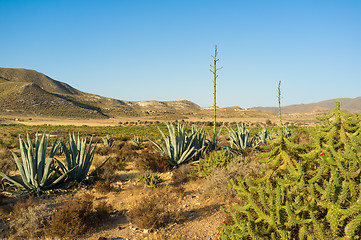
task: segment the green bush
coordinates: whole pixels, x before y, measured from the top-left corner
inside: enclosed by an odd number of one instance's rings
[[[215,151],[210,153],[203,158],[199,159],[197,167],[195,169],[198,175],[207,176],[213,171],[217,168],[225,168],[230,161],[236,160],[232,153],[226,150],[218,150],[220,151]]]
[[[157,174],[155,173],[144,173],[138,177],[139,182],[143,183],[145,186],[150,187],[155,187],[159,184],[165,181]]]
[[[361,162],[359,154],[361,147],[361,136],[357,134],[359,130],[356,126],[357,121],[342,113],[339,109],[339,103],[337,103],[334,112],[323,118],[324,124],[314,136],[313,148],[301,157],[299,149],[284,136],[281,130],[278,138],[269,143],[275,148],[269,150],[264,156],[268,155],[271,159],[265,163],[270,167],[271,174],[265,174],[265,177],[239,177],[236,181],[231,180],[229,186],[236,190],[241,204],[235,205],[227,211],[234,219],[234,224],[222,223],[220,227],[220,239],[227,239],[357,239],[361,238]]]

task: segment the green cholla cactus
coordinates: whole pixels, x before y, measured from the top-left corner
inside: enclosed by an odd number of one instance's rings
[[[267,180],[255,178],[243,179],[239,178],[237,182],[231,181],[230,186],[236,189],[240,198],[241,205],[236,205],[228,211],[233,217],[235,224],[221,224],[221,239],[361,239],[361,162],[360,158],[361,144],[361,137],[351,116],[347,119],[339,110],[338,104],[332,115],[329,115],[324,126],[317,129],[319,136],[315,135],[315,148],[300,158],[298,148],[285,137],[281,127],[277,138],[264,147],[268,152],[264,153],[264,157],[270,157],[266,162],[273,171],[271,175],[267,175]]]
[[[233,154],[228,151],[225,148],[224,150],[216,151],[212,152],[208,154],[203,158],[201,158],[198,162],[198,164],[196,170],[200,175],[208,176],[215,168],[225,168],[234,158]]]
[[[164,182],[164,181],[158,174],[154,173],[144,173],[138,178],[139,182],[142,182],[145,186],[150,187],[155,187],[160,183]]]
[[[294,172],[300,159],[299,154],[304,153],[302,152],[306,150],[303,146],[296,144],[291,141],[294,139],[289,139],[284,136],[283,132],[283,128],[279,128],[278,137],[270,141],[268,145],[261,146],[261,149],[265,152],[257,154],[258,157],[263,158],[262,162],[267,163],[269,168],[273,171],[285,170],[291,168]]]
[[[340,109],[340,103],[336,101],[336,105],[332,113],[326,116],[316,118],[324,122],[323,126],[319,127],[318,135],[320,136],[320,142],[323,148],[326,145],[332,145],[337,151],[340,147],[344,149],[345,144],[352,135],[357,135],[359,128],[359,123],[360,121],[351,114],[343,113]]]
[[[252,179],[243,179],[239,178],[236,184],[232,179],[230,186],[236,189],[243,205],[236,205],[228,211],[233,216],[235,224],[230,225],[222,224],[221,233],[221,239],[361,239],[361,197],[360,170],[354,171],[355,166],[346,167],[342,165],[342,158],[332,158],[324,156],[318,158],[319,172],[309,179],[299,178],[296,185],[291,176],[291,171],[265,183],[258,183]],[[306,168],[296,169],[304,173],[301,175],[309,175]],[[356,168],[361,169],[361,162],[357,161]]]
[[[70,168],[68,172],[63,170],[65,169],[55,165],[61,163],[53,157],[59,148],[59,144],[56,139],[47,158],[47,148],[49,140],[49,134],[45,139],[45,133],[40,141],[37,133],[34,145],[28,133],[27,134],[27,142],[23,141],[19,136],[21,159],[14,153],[13,154],[14,159],[20,174],[15,176],[8,176],[3,173],[0,174],[3,177],[16,187],[22,190],[30,192],[42,192],[51,189],[65,180],[69,172],[74,170]]]
[[[319,120],[323,121],[323,125],[317,127],[316,131],[312,134],[313,138],[312,151],[310,151],[306,154],[300,155],[311,164],[318,158],[318,154],[322,151],[327,155],[332,157],[335,152],[342,152],[344,156],[350,161],[354,161],[361,156],[360,151],[357,151],[356,146],[359,140],[358,136],[360,131],[359,120],[351,114],[347,114],[343,113],[340,109],[340,103],[336,101],[336,106],[332,113],[326,116],[322,117],[318,117]],[[352,147],[351,146],[350,142],[353,142]]]

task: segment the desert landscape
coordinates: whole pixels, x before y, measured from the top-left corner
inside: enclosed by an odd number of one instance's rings
[[[82,92],[33,70],[0,68],[1,146],[0,150],[1,182],[1,220],[0,231],[2,238],[11,239],[238,239],[332,239],[336,236],[354,240],[361,232],[358,209],[360,194],[360,168],[359,153],[361,128],[358,103],[358,99],[335,99],[313,104],[268,108],[243,109],[239,107],[217,108],[217,125],[214,132],[213,107],[203,108],[187,100],[169,102],[147,101],[134,102],[112,99]],[[285,113],[277,116],[279,109]]]
[[[9,240],[38,239],[49,240],[361,240],[361,27],[361,1],[278,1],[191,0],[173,1],[147,0],[116,1],[79,0],[45,1],[1,0],[0,75],[0,239]]]

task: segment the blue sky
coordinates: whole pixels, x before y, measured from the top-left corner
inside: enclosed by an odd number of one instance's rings
[[[244,108],[258,106],[277,106],[277,81],[282,80],[282,105],[308,103],[340,97],[361,97],[361,1],[357,0],[302,0],[283,1],[273,0],[206,1],[106,0],[68,0],[56,1],[34,0],[0,0],[0,28],[2,33],[0,39],[0,67],[26,68],[36,70],[83,91],[123,100],[190,100],[202,106],[211,106],[213,102],[213,91],[212,74],[209,70],[215,43],[219,50],[219,65],[223,67],[217,80],[217,102],[220,107],[239,106]]]

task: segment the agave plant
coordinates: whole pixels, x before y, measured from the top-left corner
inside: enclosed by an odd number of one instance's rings
[[[106,147],[112,147],[114,143],[114,142],[110,137],[108,133],[105,137],[102,137],[103,145]]]
[[[138,136],[134,136],[132,140],[139,148],[141,146],[143,142],[141,138]]]
[[[209,142],[210,142],[206,137],[206,133],[203,129],[203,128],[198,129],[197,127],[193,126],[192,127],[191,132],[191,136],[195,135],[194,136],[193,146],[194,146],[196,153],[194,156],[195,160],[200,158],[207,150],[208,152]]]
[[[207,130],[207,136],[208,138],[206,140],[206,147],[207,151],[212,151],[217,149],[218,147],[219,141],[219,137],[222,131],[223,127],[223,126],[219,129],[218,134],[217,132],[213,138],[212,138]]]
[[[292,135],[292,131],[286,127],[284,127],[283,130],[283,135],[287,138],[291,136]]]
[[[251,147],[255,146],[256,142],[256,141],[255,137],[250,138],[249,130],[247,129],[246,128],[244,124],[242,123],[241,125],[237,124],[237,130],[236,132],[233,128],[229,128],[228,131],[228,136],[230,137],[230,141],[231,147],[232,148],[239,152],[243,152],[247,147]]]
[[[257,142],[256,140],[257,144],[257,145],[266,143],[268,140],[272,140],[273,138],[273,133],[268,133],[267,129],[265,127],[263,130],[258,133]]]
[[[188,135],[186,131],[186,124],[183,125],[178,123],[176,131],[175,127],[171,124],[167,124],[168,131],[170,136],[165,136],[165,134],[158,128],[162,136],[162,142],[163,143],[159,144],[151,140],[150,140],[155,146],[157,151],[162,155],[167,155],[170,163],[172,166],[177,167],[182,164],[187,162],[194,157],[197,151],[194,145],[194,141],[197,136],[194,132]]]
[[[69,179],[74,180],[80,182],[86,179],[90,176],[93,176],[109,159],[109,158],[105,160],[102,164],[88,175],[88,173],[94,158],[94,152],[96,145],[92,146],[92,142],[93,136],[90,140],[88,145],[87,142],[87,138],[80,138],[79,133],[76,141],[74,133],[72,134],[69,133],[68,146],[63,142],[61,142],[64,152],[66,160],[66,168],[63,163],[63,167],[69,170],[70,169],[76,168],[75,170],[69,173]]]
[[[19,135],[21,159],[13,152],[13,156],[18,169],[21,175],[8,176],[1,172],[0,175],[7,180],[13,185],[21,190],[24,190],[30,192],[43,192],[51,189],[65,180],[69,172],[73,170],[65,171],[65,169],[61,167],[62,164],[53,157],[59,148],[59,143],[56,139],[47,158],[46,153],[49,140],[49,134],[46,138],[44,133],[40,141],[37,133],[34,146],[28,133],[27,134],[27,142],[23,141]]]

